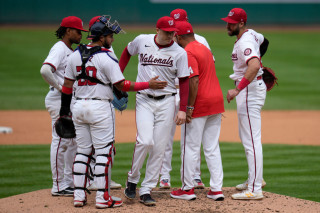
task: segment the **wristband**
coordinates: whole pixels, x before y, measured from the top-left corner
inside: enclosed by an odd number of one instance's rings
[[[149,86],[149,82],[135,82],[134,87],[134,91],[138,91],[150,88]]]
[[[72,94],[73,88],[72,87],[70,88],[63,86],[62,85],[62,89],[61,92],[67,94],[68,95]]]
[[[122,90],[123,91],[127,92],[128,91],[130,90],[131,82],[132,81],[126,80],[125,79],[124,84]]]
[[[249,82],[251,81],[247,80],[244,76],[236,88],[238,88],[239,92],[240,91],[246,87],[251,83]]]
[[[187,106],[187,110],[194,110],[194,106]]]

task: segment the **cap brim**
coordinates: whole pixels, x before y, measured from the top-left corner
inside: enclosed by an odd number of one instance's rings
[[[228,17],[224,18],[222,18],[220,19],[228,23],[234,24],[239,23],[239,22],[232,19]]]
[[[176,28],[160,28],[161,30],[169,32],[176,31],[180,31]]]
[[[80,28],[74,28],[85,32],[89,32],[90,31]]]

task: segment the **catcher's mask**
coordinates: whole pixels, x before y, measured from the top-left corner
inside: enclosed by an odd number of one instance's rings
[[[92,39],[101,36],[101,35],[106,36],[113,33],[117,34],[120,33],[125,33],[121,28],[118,22],[116,21],[115,20],[112,24],[111,21],[111,16],[109,15],[103,15],[91,26],[90,31],[91,35],[88,36],[87,39]]]

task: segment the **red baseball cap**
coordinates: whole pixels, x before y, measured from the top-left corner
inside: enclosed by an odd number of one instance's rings
[[[179,21],[177,22],[176,23],[176,28],[178,29],[177,34],[178,35],[183,35],[193,33],[192,25],[189,22],[185,21]]]
[[[173,10],[170,14],[170,18],[171,17],[176,21],[188,21],[187,12],[183,9],[177,9]]]
[[[177,27],[176,29],[175,27],[175,23],[174,19],[168,16],[164,16],[164,17],[159,18],[157,22],[156,27],[162,30],[167,31],[178,31]]]
[[[77,29],[83,31],[88,32],[88,31],[83,29],[83,23],[81,19],[75,16],[67,16],[69,17],[65,17],[62,21],[60,25],[60,26],[64,27]]]
[[[89,23],[89,28],[90,30],[91,26],[102,16],[96,16],[92,18]]]
[[[242,22],[247,22],[247,15],[245,11],[243,9],[239,8],[233,8],[229,13],[227,17],[225,18],[220,18],[224,21],[228,23],[234,24]]]

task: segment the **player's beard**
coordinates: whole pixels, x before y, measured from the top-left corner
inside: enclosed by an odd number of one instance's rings
[[[235,30],[230,30],[232,29],[228,28],[228,35],[231,36],[235,36],[239,35],[240,31],[240,28],[238,24],[237,27]]]
[[[105,42],[104,41],[103,45],[105,48],[110,49],[111,48],[111,44],[108,43],[106,39]]]

